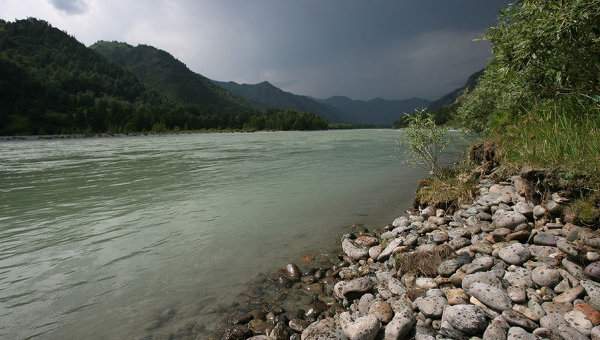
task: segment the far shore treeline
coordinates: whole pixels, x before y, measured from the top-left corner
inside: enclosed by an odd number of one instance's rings
[[[64,32],[51,26],[47,22],[31,18],[12,22],[0,21],[0,135],[27,135],[50,134],[153,132],[217,129],[240,130],[307,130],[326,129],[329,122],[312,113],[278,109],[259,110],[215,85],[208,79],[193,73],[182,64],[185,70],[178,65],[180,73],[143,77],[139,77],[134,71],[110,61],[99,53],[85,46]],[[160,70],[169,60],[154,59],[149,61],[155,69]],[[193,79],[181,79],[185,72],[193,75]],[[194,82],[194,88],[190,89],[189,82]]]

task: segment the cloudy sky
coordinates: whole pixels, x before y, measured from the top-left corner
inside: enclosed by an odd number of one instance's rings
[[[482,68],[489,59],[490,49],[486,42],[474,42],[496,19],[498,12],[510,0],[0,0],[0,18],[7,20],[29,17],[43,18],[88,45],[98,40],[117,40],[134,44],[148,44],[166,50],[184,62],[194,71],[214,79],[251,83],[269,81],[291,92],[318,97],[344,95],[359,99],[378,97],[398,99],[416,96],[433,99],[463,84],[470,74]]]

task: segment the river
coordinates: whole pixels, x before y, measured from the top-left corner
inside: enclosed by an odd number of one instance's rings
[[[156,321],[166,309],[175,314],[174,319],[159,327],[167,328],[193,320],[210,327],[246,284],[259,273],[272,271],[304,255],[327,251],[338,244],[339,237],[355,223],[379,229],[411,205],[417,180],[425,175],[423,170],[408,166],[397,142],[401,132],[392,130],[347,130],[343,131],[191,134],[109,138],[0,142],[0,339],[139,339],[156,330]]]

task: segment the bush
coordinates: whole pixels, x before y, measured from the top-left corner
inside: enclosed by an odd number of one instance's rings
[[[407,147],[413,162],[426,167],[432,175],[437,176],[440,174],[439,158],[441,154],[448,145],[448,136],[447,129],[436,124],[432,116],[422,110],[408,117],[408,126],[405,130],[404,143]]]

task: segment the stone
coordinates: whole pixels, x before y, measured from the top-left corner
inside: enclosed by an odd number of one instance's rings
[[[572,311],[568,312],[563,316],[565,320],[569,325],[571,327],[575,329],[580,333],[584,335],[589,335],[593,326],[591,321],[587,319],[585,314],[577,309]]]
[[[563,293],[557,296],[553,299],[553,302],[558,303],[570,303],[583,293],[584,289],[582,286],[576,286],[576,287],[569,289]]]
[[[564,268],[572,275],[576,278],[580,280],[585,278],[583,271],[583,269],[578,265],[570,261],[565,258],[566,259],[563,259],[561,263]]]
[[[514,243],[510,245],[503,248],[498,252],[498,256],[505,262],[510,264],[519,265],[528,260],[531,255],[529,250],[525,246],[520,243]]]
[[[252,334],[251,332],[246,325],[235,325],[231,327],[229,327],[223,332],[221,340],[241,340],[246,339]]]
[[[388,302],[378,300],[372,303],[369,308],[368,314],[373,315],[384,324],[388,323],[394,317],[394,313],[391,307]]]
[[[310,325],[310,322],[306,320],[296,318],[292,319],[288,322],[288,324],[289,328],[296,332],[301,333]]]
[[[533,282],[538,285],[541,286],[553,287],[560,282],[562,278],[559,271],[555,269],[544,266],[541,266],[536,268],[531,271],[531,277]]]
[[[287,264],[285,269],[286,275],[290,280],[297,281],[301,278],[301,272],[297,265],[293,264]]]
[[[367,235],[359,235],[354,241],[355,245],[366,247],[370,247],[378,244],[379,242],[378,238],[373,236]]]
[[[469,288],[475,283],[483,283],[500,288],[502,288],[502,284],[496,275],[492,272],[480,272],[472,274],[467,275],[466,274],[462,280],[462,288],[468,292]]]
[[[529,270],[521,267],[513,267],[510,271],[506,271],[504,275],[504,280],[506,280],[511,286],[527,288],[533,286],[533,282],[531,278],[531,274]]]
[[[595,326],[600,324],[600,311],[599,311],[595,309],[590,305],[586,303],[577,303],[574,305],[574,309],[579,311],[583,313],[585,315],[586,319],[590,320],[593,325]]]
[[[418,298],[414,301],[414,305],[427,317],[436,319],[441,318],[444,308],[448,304],[447,300],[443,297],[437,296],[430,296],[422,298]]]
[[[558,333],[563,339],[574,340],[588,340],[590,339],[586,336],[582,334],[575,329],[571,327],[566,324],[561,324],[558,328]]]
[[[453,288],[445,291],[445,293],[447,300],[448,304],[453,305],[463,304],[467,304],[468,301],[468,297],[463,289],[457,288]]]
[[[527,307],[523,305],[513,305],[513,310],[516,312],[521,314],[527,318],[534,321],[539,321],[539,320],[543,314],[543,310],[541,310],[542,314],[540,315],[535,312]],[[541,305],[540,308],[541,309]]]
[[[507,336],[507,332],[509,328],[508,323],[500,316],[493,319],[488,326],[485,331],[483,335],[483,340],[505,340]]]
[[[434,230],[430,235],[433,242],[439,243],[443,243],[449,240],[448,235],[445,231],[439,230]]]
[[[493,223],[496,227],[501,228],[508,228],[512,229],[517,226],[523,223],[527,223],[527,217],[522,214],[515,211],[510,211],[498,210],[493,216]]]
[[[477,335],[484,331],[487,325],[486,315],[478,306],[464,304],[466,305],[460,305],[450,306],[446,308],[443,314],[443,319],[449,323],[454,328],[467,335]]]
[[[527,331],[532,331],[539,326],[534,322],[520,313],[513,310],[506,310],[502,312],[502,317],[506,320],[508,324],[526,329]]]
[[[525,301],[527,297],[526,294],[525,288],[521,287],[517,287],[511,286],[507,288],[507,293],[509,297],[513,302],[517,303],[521,303]]]
[[[512,308],[512,302],[510,298],[506,292],[501,288],[483,283],[473,283],[469,289],[466,289],[467,294],[473,296],[478,300],[487,306],[494,310],[501,311]]]
[[[536,205],[533,209],[533,215],[537,218],[544,216],[546,214],[546,210],[543,206],[539,205]]]
[[[381,253],[382,252],[382,248],[381,245],[375,245],[377,246],[370,247],[368,251],[369,257],[374,260],[376,260]]]
[[[408,308],[396,313],[392,320],[388,324],[385,328],[384,336],[384,340],[400,340],[405,339],[415,325],[416,321],[415,317],[411,310],[410,311]]]
[[[562,251],[568,255],[574,257],[578,256],[578,252],[574,245],[573,246],[570,242],[563,238],[558,238],[556,242],[556,246]]]
[[[373,286],[372,281],[367,277],[361,277],[348,281],[341,281],[335,284],[334,288],[334,292],[335,296],[339,299],[344,299],[347,294],[354,293],[363,293],[369,291]]]
[[[555,246],[557,242],[557,240],[556,236],[546,232],[539,232],[534,236],[533,241],[535,244],[540,245],[551,246]]]
[[[358,303],[358,310],[361,315],[367,315],[369,311],[370,305],[374,302],[375,298],[372,294],[368,293],[362,295],[359,300]]]
[[[591,340],[600,340],[600,326],[595,326],[597,327],[592,328],[591,333]]]
[[[584,272],[588,277],[595,281],[600,281],[600,262],[595,262],[591,263],[585,267]]]
[[[400,237],[401,238],[396,238],[391,241],[390,242],[380,254],[378,255],[377,260],[381,260],[386,258],[390,256],[396,248],[403,244],[404,239]]]
[[[405,216],[402,216],[397,218],[392,222],[392,226],[395,227],[405,227],[409,225],[410,223],[409,219]]]
[[[356,320],[352,320],[351,313],[345,312],[340,314],[339,319],[339,323],[343,333],[349,340],[373,340],[376,336],[381,326],[380,320],[373,315],[369,315],[357,318]]]
[[[523,215],[531,217],[533,216],[533,205],[530,203],[522,202],[518,202],[513,208],[513,210]]]
[[[301,336],[301,340],[335,340],[339,339],[337,332],[335,320],[332,318],[326,318],[311,324],[302,332]]]
[[[599,310],[600,310],[600,284],[589,280],[581,280],[580,282],[582,287],[584,288],[589,297],[589,301],[588,302],[594,309]]]
[[[494,258],[490,256],[482,256],[474,259],[472,262],[461,267],[461,270],[467,274],[471,274],[475,272],[483,271],[487,270],[493,266],[494,264]]]
[[[507,340],[536,340],[536,337],[522,328],[518,327],[511,327],[508,332]]]
[[[426,289],[438,288],[437,287],[438,285],[433,278],[420,277],[416,279],[415,284],[417,288]]]
[[[359,260],[368,256],[368,248],[361,246],[358,245],[350,239],[347,238],[342,241],[342,249],[345,254],[349,257],[354,260]]]

